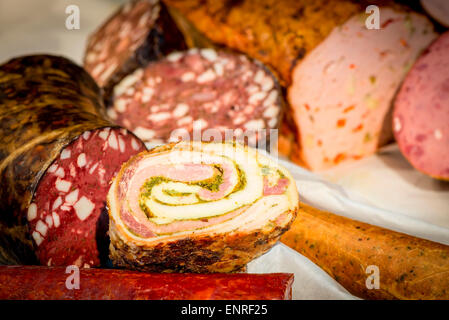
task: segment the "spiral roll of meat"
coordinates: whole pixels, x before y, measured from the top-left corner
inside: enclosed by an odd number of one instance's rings
[[[241,270],[248,262],[267,251],[290,226],[296,216],[298,195],[295,183],[288,171],[272,160],[249,148],[236,143],[217,143],[182,142],[153,149],[135,156],[124,165],[114,180],[108,195],[108,204],[110,220],[110,257],[116,266],[152,271],[173,272],[229,272]]]

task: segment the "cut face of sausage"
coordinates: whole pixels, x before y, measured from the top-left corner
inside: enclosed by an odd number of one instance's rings
[[[449,246],[353,220],[348,218],[314,208],[304,203],[300,203],[298,217],[292,225],[291,229],[282,236],[281,241],[309,259],[325,271],[351,293],[364,299],[384,300],[389,299],[414,300],[448,300],[449,296]],[[372,267],[377,268],[377,275],[381,275],[377,289],[367,286],[369,277],[373,272]]]
[[[154,149],[147,153],[142,153],[125,164],[114,181],[108,194],[111,245],[110,255],[114,264],[125,267],[154,271],[208,272],[228,272],[240,270],[249,261],[267,251],[287,229],[296,216],[298,197],[295,183],[286,169],[252,149],[236,143],[216,143],[183,142]]]
[[[126,162],[131,156],[145,149],[142,143],[135,137],[123,129],[109,128],[87,131],[61,151],[60,156],[53,163],[42,178],[35,193],[33,201],[28,210],[27,217],[31,236],[36,246],[36,252],[40,263],[48,266],[61,265],[77,265],[81,267],[96,266],[100,264],[100,251],[108,251],[106,238],[107,224],[107,215],[105,215],[105,202],[111,179],[118,171],[122,163]]]
[[[389,112],[395,94],[407,72],[423,49],[437,36],[428,18],[415,13],[397,11],[386,7],[381,9],[379,30],[366,29],[365,22],[360,20],[360,15],[354,16],[339,28],[335,28],[328,37],[294,68],[292,84],[288,91],[288,99],[293,109],[294,120],[298,129],[298,139],[301,147],[300,156],[309,168],[316,171],[330,168],[344,161],[352,161],[374,153],[380,145],[384,144],[392,139]]]
[[[185,46],[182,35],[177,29],[162,3],[157,0],[134,0],[126,3],[114,14],[96,31],[90,36],[84,58],[84,67],[96,81],[108,93],[112,85],[116,83],[125,75],[131,72],[140,66],[144,66],[147,62],[159,58],[175,49],[183,49]]]
[[[107,119],[101,90],[85,70],[65,58],[48,55],[34,55],[15,58],[0,66],[0,264],[60,264],[97,265],[99,261],[97,241],[102,242],[107,228],[98,218],[104,203],[108,182],[123,162],[128,160],[130,156],[144,149],[142,142],[130,132],[119,128]]]
[[[393,118],[393,130],[401,152],[414,167],[424,173],[438,179],[449,180],[449,57],[449,35],[447,31],[431,45],[416,63],[404,81],[396,100]]]
[[[249,144],[255,146],[260,140],[269,141],[269,130],[278,128],[282,105],[279,88],[272,74],[259,63],[253,62],[244,56],[210,49],[192,49],[186,52],[174,52],[165,59],[149,64],[145,69],[138,69],[114,87],[113,104],[109,110],[110,117],[119,124],[128,128],[144,141],[151,142],[177,141],[180,134],[187,133],[190,138],[195,137],[195,131],[200,132],[202,141],[226,141],[225,132],[229,128],[237,139],[246,137]]]

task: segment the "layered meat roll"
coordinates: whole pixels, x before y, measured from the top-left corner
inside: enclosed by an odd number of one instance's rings
[[[124,165],[114,180],[108,195],[108,202],[110,221],[110,257],[116,266],[152,271],[205,272],[229,272],[241,270],[249,261],[267,251],[289,227],[296,215],[298,204],[298,195],[295,183],[288,171],[269,158],[249,148],[236,143],[217,143],[181,142],[157,148],[134,157]]]

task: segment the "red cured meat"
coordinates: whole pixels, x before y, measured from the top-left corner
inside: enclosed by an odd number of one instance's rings
[[[32,203],[28,211],[28,217],[30,233],[36,246],[36,253],[41,264],[50,266],[59,265],[69,265],[73,264],[85,267],[100,265],[100,251],[104,251],[107,256],[107,243],[105,239],[107,228],[107,215],[101,216],[105,206],[105,201],[111,179],[118,171],[122,163],[126,162],[131,156],[145,149],[142,143],[134,136],[123,129],[104,128],[99,130],[87,131],[76,140],[63,149],[60,155],[49,168],[39,184]]]
[[[79,289],[68,290],[65,282],[73,283],[71,279],[67,280],[71,273],[66,273],[66,268],[56,267],[42,267],[0,266],[0,299],[16,299],[39,300],[47,299],[64,300],[157,300],[270,300],[292,299],[291,287],[293,282],[293,275],[284,273],[272,274],[153,274],[121,270],[101,269],[80,269],[79,274]]]

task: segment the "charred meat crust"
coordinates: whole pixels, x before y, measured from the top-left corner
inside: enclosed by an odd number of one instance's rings
[[[290,219],[290,223],[283,228],[277,226],[273,228],[255,230],[249,233],[234,232],[223,234],[197,236],[193,238],[188,237],[172,241],[165,241],[151,248],[140,247],[126,244],[116,233],[114,222],[111,220],[110,236],[111,240],[110,251],[110,257],[115,266],[150,272],[188,272],[199,273],[222,272],[239,272],[253,259],[267,252],[277,241],[281,235],[289,229],[293,219]],[[290,211],[286,214],[296,215],[296,211]]]
[[[298,209],[286,211],[285,215],[292,216],[284,227],[276,226],[267,226],[245,233],[237,230],[233,232],[194,236],[195,238],[187,237],[180,239],[163,241],[159,244],[149,248],[125,243],[117,232],[114,220],[110,218],[109,231],[110,241],[109,256],[115,266],[150,272],[187,272],[200,273],[223,272],[239,272],[245,269],[247,263],[268,251],[291,226],[296,217]],[[170,143],[140,153],[131,158],[128,162],[133,163],[138,159],[152,153],[168,152],[175,147],[177,143]],[[115,179],[121,178],[118,174]]]

